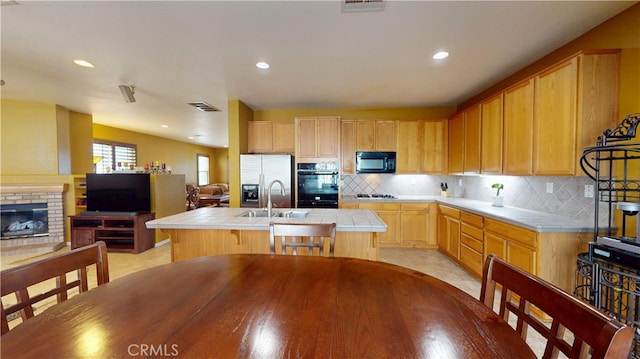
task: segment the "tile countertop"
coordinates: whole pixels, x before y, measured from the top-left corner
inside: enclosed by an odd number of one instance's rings
[[[205,207],[189,211],[165,217],[146,222],[147,228],[162,229],[212,229],[235,230],[268,230],[269,220],[265,217],[243,217],[241,215],[253,209],[247,208],[236,208]],[[296,212],[309,211],[307,218],[289,218],[279,217],[273,218],[274,222],[293,223],[337,223],[336,230],[344,232],[386,232],[387,228],[386,224],[371,210],[345,209],[288,209]],[[278,212],[282,209],[274,209],[274,212]]]
[[[593,232],[593,222],[591,221],[574,219],[564,216],[529,210],[509,206],[499,207],[493,207],[490,202],[460,198],[433,196],[397,196],[393,199],[360,199],[355,196],[343,196],[340,201],[347,202],[435,202],[448,205],[463,210],[516,225],[531,230],[538,232]]]

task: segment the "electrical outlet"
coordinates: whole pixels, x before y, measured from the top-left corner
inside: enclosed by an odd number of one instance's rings
[[[584,197],[587,198],[593,198],[594,196],[594,185],[585,185],[584,188]]]
[[[554,187],[552,182],[547,182],[546,185],[546,193],[548,193],[552,194],[554,192],[554,188],[552,187]]]
[[[459,179],[458,181],[458,185],[461,186],[462,186],[462,179]]]

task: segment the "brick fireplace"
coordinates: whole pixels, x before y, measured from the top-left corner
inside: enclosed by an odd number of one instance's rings
[[[18,185],[3,185],[0,188],[0,202],[3,207],[12,205],[25,204],[46,204],[47,216],[48,234],[6,239],[0,240],[0,255],[4,256],[9,255],[15,255],[32,254],[53,252],[61,248],[65,245],[64,238],[64,204],[63,193],[65,190],[65,184],[40,184]]]

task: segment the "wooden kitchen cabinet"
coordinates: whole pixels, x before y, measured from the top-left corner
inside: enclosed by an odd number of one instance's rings
[[[426,120],[422,121],[422,169],[422,173],[431,174],[442,174],[447,172],[448,146],[448,119],[441,119],[439,120]],[[398,148],[400,148],[400,142],[398,142]]]
[[[432,248],[437,246],[436,239],[435,215],[431,216],[431,208],[435,206],[435,203],[417,202],[409,202],[405,203],[401,203],[400,214],[400,243],[403,248]]]
[[[533,125],[534,103],[534,79],[532,78],[512,86],[504,91],[504,110],[503,119],[504,123],[503,154],[503,174],[512,175],[531,175],[533,172]]]
[[[479,173],[481,168],[481,135],[482,127],[481,109],[480,105],[476,105],[464,111],[464,173]]]
[[[356,148],[355,144],[356,130],[355,121],[347,120],[343,120],[341,123],[341,128],[340,133],[341,137],[340,146],[340,156],[341,174],[355,174],[355,164]]]
[[[298,161],[303,162],[309,159],[318,160],[335,161],[339,160],[340,122],[340,117],[317,117],[313,118],[296,118],[295,122],[296,156]]]
[[[248,121],[248,153],[293,153],[295,150],[295,127],[293,122],[287,121]]]
[[[399,120],[396,128],[397,138],[396,167],[396,173],[401,174],[418,174],[422,172],[421,168],[423,152],[422,151],[422,140],[421,136],[422,132],[422,124],[420,120]]]
[[[378,215],[387,226],[387,231],[378,233],[379,243],[381,247],[398,247],[400,244],[400,204],[395,202],[367,202],[358,204],[359,209],[371,209]]]
[[[503,94],[501,93],[481,102],[481,173],[488,174],[502,174],[503,144]]]
[[[485,256],[483,255],[484,251],[484,244],[483,225],[484,219],[482,216],[464,211],[460,213],[460,263],[478,278],[482,278],[483,267]]]
[[[464,113],[459,113],[450,118],[448,126],[449,130],[448,137],[449,141],[448,166],[448,172],[453,174],[458,173],[462,173],[464,170],[465,139],[464,135],[465,131],[464,117]]]
[[[595,145],[597,138],[606,129],[612,128],[616,125],[619,64],[619,50],[607,51],[603,50],[596,52],[584,52],[535,75],[534,117],[533,126],[534,141],[533,146],[533,166],[535,175],[583,175],[582,171],[579,167],[579,158],[584,147]]]
[[[532,274],[538,275],[536,263],[537,257],[536,253],[539,239],[537,233],[517,226],[488,218],[485,221],[485,235],[487,243],[487,248],[485,248],[485,258],[494,251],[496,255],[502,258],[509,263],[514,265]]]
[[[438,205],[438,226],[437,230],[438,236],[438,248],[447,255],[452,258],[458,263],[460,259],[460,210],[448,206]]]
[[[396,151],[396,122],[392,120],[358,120],[356,123],[356,151]]]

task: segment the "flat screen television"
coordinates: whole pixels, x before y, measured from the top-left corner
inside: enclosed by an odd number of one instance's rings
[[[150,174],[95,174],[91,173],[86,175],[87,203],[87,212],[125,212],[129,213],[138,212],[151,212],[151,197]]]

